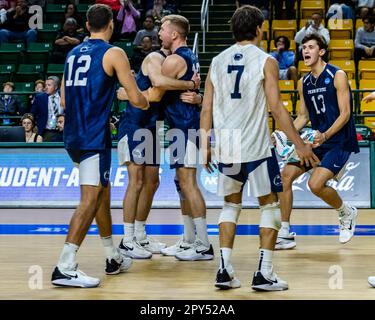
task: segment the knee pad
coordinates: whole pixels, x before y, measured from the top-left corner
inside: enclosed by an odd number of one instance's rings
[[[181,201],[185,200],[185,197],[181,189],[177,175],[174,177],[174,181],[176,188],[176,190],[179,195],[179,197]]]
[[[230,222],[236,224],[237,224],[239,216],[240,213],[242,208],[242,204],[238,204],[226,202],[224,202],[224,205],[219,217],[219,221],[218,224],[225,222]]]
[[[280,211],[279,204],[278,202],[273,202],[275,203],[264,205],[266,206],[260,206],[260,208],[261,214],[259,227],[262,228],[268,228],[273,229],[278,231],[281,227],[281,215]]]

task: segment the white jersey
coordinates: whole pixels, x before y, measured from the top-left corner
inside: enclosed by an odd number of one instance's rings
[[[264,66],[266,61],[270,56],[254,45],[241,45],[235,44],[218,55],[212,60],[210,75],[214,88],[213,115],[213,124],[215,135],[215,156],[218,161],[224,163],[242,163],[254,161],[270,157],[272,145],[268,122],[268,111],[264,87]]]

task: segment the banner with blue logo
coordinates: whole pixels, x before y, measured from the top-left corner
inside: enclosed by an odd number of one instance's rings
[[[80,195],[78,169],[74,165],[64,149],[56,148],[25,148],[21,149],[4,148],[0,150],[0,207],[73,207],[78,204]],[[339,182],[331,181],[330,185],[338,190],[343,199],[359,207],[365,208],[370,207],[370,173],[369,148],[362,148],[360,153],[350,157],[345,173]],[[175,188],[174,180],[175,172],[169,168],[167,151],[162,150],[163,160],[159,170],[160,186],[155,196],[153,207],[179,207],[179,198]],[[122,207],[122,200],[125,193],[128,179],[126,167],[118,167],[117,150],[112,149],[112,168],[110,176],[112,188],[112,206],[118,208]],[[308,181],[309,175],[307,173],[297,179],[293,186],[295,207],[326,207],[328,206],[308,190]],[[201,166],[197,173],[197,180],[208,207],[220,207],[224,201],[216,195],[217,181],[217,175],[207,173]],[[244,189],[243,205],[247,207],[257,207],[257,200],[251,196],[251,191],[247,184]],[[279,166],[283,166],[282,160]]]

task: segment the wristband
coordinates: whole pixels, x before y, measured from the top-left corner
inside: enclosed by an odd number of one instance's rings
[[[194,90],[196,87],[196,83],[193,79],[189,80],[193,82],[193,86],[192,90]]]

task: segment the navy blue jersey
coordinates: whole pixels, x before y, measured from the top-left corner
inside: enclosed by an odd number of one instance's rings
[[[340,69],[330,64],[327,64],[323,71],[316,80],[310,73],[303,78],[303,96],[306,107],[309,113],[312,129],[317,130],[323,133],[329,129],[340,115],[336,89],[334,85],[334,79],[336,72]],[[328,149],[340,146],[344,150],[357,153],[359,150],[356,134],[354,120],[352,116],[352,109],[353,103],[352,94],[350,90],[350,97],[351,115],[349,121],[345,124],[341,130],[331,137],[319,148]]]
[[[105,73],[102,63],[104,55],[112,46],[102,40],[96,39],[91,39],[84,42],[70,51],[67,57],[64,72],[66,113],[65,117],[64,136],[65,147],[68,149],[89,150],[103,150],[111,145],[111,141],[109,121],[110,111],[116,91],[116,76],[110,77]]]
[[[179,96],[183,91],[173,90],[175,91],[168,91],[165,98],[165,111],[168,122],[171,124],[172,128],[187,129],[192,128],[199,129],[199,121],[200,111],[199,107],[200,106],[182,102]],[[198,59],[191,49],[187,47],[180,47],[173,53],[178,55],[184,59],[186,63],[187,67],[186,73],[178,80],[191,80],[194,74],[199,72],[199,64]]]
[[[125,121],[128,125],[135,125],[144,128],[152,128],[156,126],[156,121],[162,120],[162,116],[163,112],[161,102],[151,102],[149,110],[142,110],[135,107],[129,102],[126,108],[123,113],[121,121]],[[149,77],[149,76],[144,75],[141,67],[136,77],[137,85],[142,92],[153,86]],[[163,51],[159,50],[158,53],[165,57],[166,57]]]

